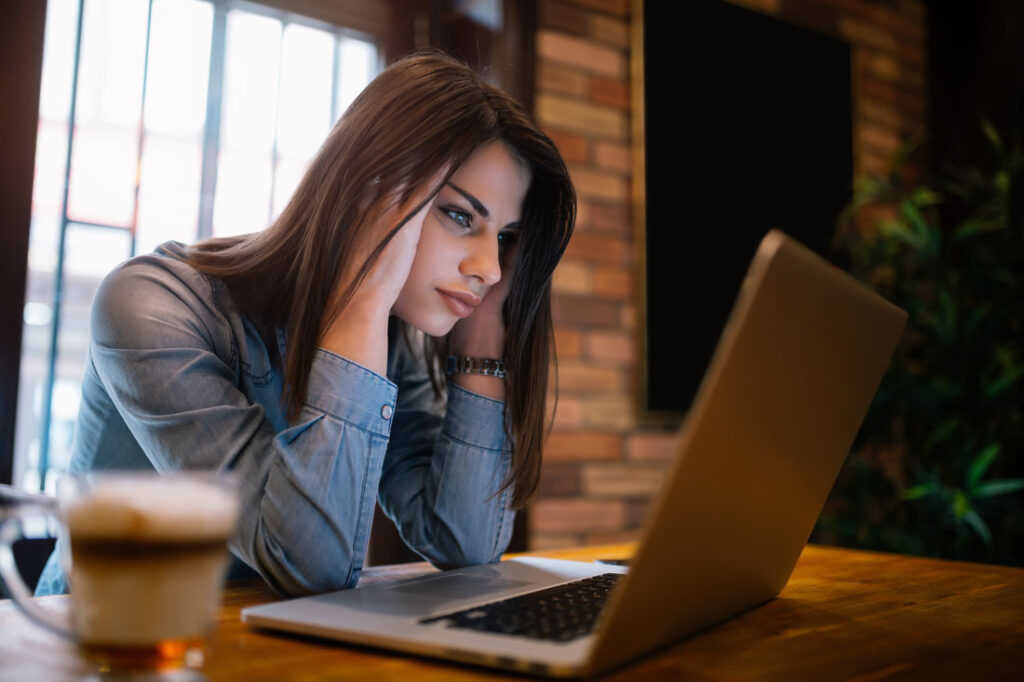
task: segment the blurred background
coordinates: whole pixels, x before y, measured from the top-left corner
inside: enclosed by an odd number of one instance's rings
[[[103,275],[119,262],[164,242],[262,230],[280,211],[316,149],[352,98],[391,58],[431,45],[461,56],[521,99],[563,151],[581,198],[577,234],[554,278],[560,395],[539,493],[517,534],[516,547],[549,547],[634,539],[674,449],[676,434],[758,238],[772,226],[788,231],[912,312],[908,333],[813,537],[817,542],[1024,565],[1024,442],[1021,407],[1024,343],[1021,316],[1020,144],[1024,101],[1024,9],[1011,0],[970,3],[912,0],[695,0],[680,4],[610,0],[11,0],[0,11],[0,50],[8,67],[0,79],[0,135],[4,135],[0,208],[4,217],[0,299],[0,482],[48,492],[67,464],[77,411],[92,294]]]

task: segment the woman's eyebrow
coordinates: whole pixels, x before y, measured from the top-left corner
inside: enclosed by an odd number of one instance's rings
[[[490,217],[489,211],[476,197],[454,184],[454,183],[449,182],[446,184],[463,196],[472,206],[476,212],[486,219]]]

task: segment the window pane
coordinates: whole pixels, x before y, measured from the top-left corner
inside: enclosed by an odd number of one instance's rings
[[[277,164],[274,179],[274,190],[273,217],[278,216],[287,204],[306,170],[308,161],[286,158],[280,158]]]
[[[195,0],[154,0],[146,92],[145,125],[147,130],[182,137],[201,137],[205,122],[213,7],[208,3]]]
[[[260,231],[287,200],[330,127],[332,103],[336,116],[378,71],[379,54],[373,44],[297,25],[237,9],[228,9],[225,39],[223,92],[208,92],[214,3],[207,0],[153,0],[148,61],[146,65],[147,0],[85,0],[68,204],[69,219],[126,227],[131,224],[138,181],[135,252],[147,252],[166,239],[194,242],[200,206],[200,182],[208,97],[220,97],[221,111],[216,196],[204,199],[213,202],[214,235]],[[54,321],[54,297],[68,139],[78,0],[48,0],[24,321],[13,482],[29,489],[51,488],[57,474],[66,467],[80,399],[80,381],[86,361],[89,311],[96,287],[106,273],[130,255],[132,238],[128,229],[94,227],[73,222],[67,227],[64,284],[59,320]],[[40,481],[39,462],[51,332],[56,321],[59,325],[53,393],[48,474]],[[142,103],[143,71],[147,74],[145,110]],[[139,124],[144,123],[141,160],[139,156]]]
[[[213,8],[209,3],[195,0],[154,0],[144,121],[146,126],[140,170],[139,203],[136,231],[136,253],[148,253],[157,245],[171,239],[189,243],[196,240],[201,179],[203,134],[205,125]]]
[[[96,289],[105,274],[130,255],[130,233],[125,230],[101,228],[70,224],[66,232],[65,275],[61,308],[55,381],[51,408],[50,443],[45,488],[51,490],[57,475],[66,470],[80,397],[80,382],[85,366],[89,333],[89,312]],[[48,339],[42,344],[43,351],[29,364],[35,371],[30,373],[24,365],[22,377],[30,383],[22,393],[31,396],[27,401],[32,407],[35,423],[42,419],[46,387],[46,360],[43,355],[48,347],[49,326],[41,327]],[[27,447],[28,466],[21,484],[26,487],[39,482],[38,474],[28,472],[39,467],[40,432],[36,429],[29,429],[30,440]],[[35,331],[36,325],[26,325],[26,333],[31,326]]]
[[[85,4],[76,122],[67,213],[74,219],[128,226],[134,209],[134,186],[136,175],[138,125],[141,107],[147,12],[147,3],[134,0],[91,0]]]
[[[378,51],[374,44],[364,41],[348,38],[340,38],[336,111],[339,118],[355,98],[375,76],[378,71]]]
[[[73,63],[77,26],[78,0],[48,0],[41,85],[40,108],[40,118],[45,119],[66,121],[69,113],[73,73]]]
[[[202,140],[198,137],[187,139],[157,134],[148,134],[143,150],[139,199],[139,210],[136,237],[136,253],[147,253],[163,242],[173,240],[189,243],[196,241],[200,193],[202,156]]]
[[[114,126],[79,126],[76,131],[73,146],[71,171],[69,181],[68,215],[70,219],[128,227],[131,223],[134,206],[134,191],[138,154],[138,131]]]
[[[271,151],[274,140],[278,82],[278,73],[281,37],[281,25],[279,21],[238,11],[230,11],[227,16],[227,24],[222,121],[220,140],[222,147],[246,148],[250,151]]]
[[[248,152],[224,148],[219,157],[216,197],[213,216],[213,235],[226,236],[260,231],[268,225],[271,196],[271,160],[269,152]]]
[[[307,160],[316,152],[329,131],[331,123],[331,102],[334,54],[334,37],[323,31],[293,24],[285,27],[283,44],[277,137],[278,152],[282,156],[297,160]]]

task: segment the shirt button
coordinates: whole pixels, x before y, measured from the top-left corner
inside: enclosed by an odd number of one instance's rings
[[[386,404],[381,407],[381,415],[383,419],[387,420],[391,418],[393,413],[393,409],[391,405]]]

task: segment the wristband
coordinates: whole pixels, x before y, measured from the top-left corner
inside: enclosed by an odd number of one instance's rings
[[[506,377],[507,373],[504,359],[469,357],[465,356],[447,355],[444,372],[448,375],[455,374],[472,374],[502,378]]]

